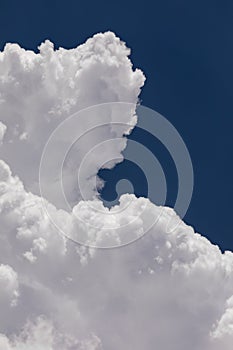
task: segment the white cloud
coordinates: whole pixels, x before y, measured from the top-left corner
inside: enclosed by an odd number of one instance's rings
[[[55,349],[57,350],[61,350],[65,349],[70,350],[76,349],[77,350],[83,350],[87,349],[92,350],[101,350],[101,344],[100,340],[96,336],[92,336],[88,339],[80,342],[76,340],[68,334],[64,334],[58,333],[54,326],[52,321],[42,317],[38,317],[34,323],[28,321],[20,334],[12,339],[7,338],[5,335],[0,335],[0,349],[9,350],[51,350]]]
[[[233,296],[232,296],[227,300],[225,309],[223,314],[219,321],[218,321],[214,330],[212,334],[212,337],[215,339],[220,339],[229,338],[228,340],[232,339],[233,329]]]
[[[191,227],[181,223],[173,230],[169,230],[167,223],[174,212],[168,208],[164,208],[158,222],[145,236],[134,243],[119,249],[101,250],[82,248],[64,240],[56,231],[53,225],[45,217],[43,211],[39,211],[39,198],[24,191],[19,181],[9,177],[8,184],[2,183],[4,194],[1,198],[1,227],[9,228],[2,233],[5,245],[1,250],[1,258],[13,266],[20,276],[20,298],[21,308],[15,307],[12,316],[16,326],[26,323],[28,317],[42,314],[54,320],[56,331],[60,333],[65,332],[77,342],[81,342],[93,333],[101,340],[103,348],[116,349],[124,347],[138,349],[145,348],[152,349],[155,343],[162,349],[194,349],[204,347],[209,350],[218,349],[221,345],[230,350],[233,336],[230,298],[233,294],[233,255],[230,251],[223,254],[205,238],[195,233]],[[54,216],[59,224],[65,226],[66,231],[72,233],[72,214],[58,211],[54,208]],[[121,203],[134,203],[133,210],[136,216],[145,199],[138,199],[131,195],[125,195]],[[157,215],[161,211],[154,204],[146,205],[146,218]],[[31,251],[36,257],[34,264],[22,257],[25,251]],[[86,215],[91,215],[90,208],[86,207]],[[129,214],[125,212],[127,221]]]
[[[15,45],[8,45],[0,57],[0,68],[3,79],[0,84],[2,104],[1,115],[7,128],[1,151],[2,159],[0,163],[0,271],[0,350],[66,350],[135,349],[194,350],[198,349],[215,350],[232,348],[233,334],[232,300],[233,296],[233,255],[230,251],[222,254],[218,247],[213,245],[189,226],[179,220],[172,209],[157,207],[146,199],[128,195],[122,196],[118,207],[107,210],[99,200],[81,201],[69,212],[56,208],[52,203],[46,202],[53,220],[69,237],[84,241],[88,239],[89,244],[112,244],[131,240],[147,230],[147,234],[132,244],[116,249],[94,249],[74,244],[60,234],[41,206],[41,198],[36,194],[32,169],[38,160],[44,141],[53,128],[72,112],[95,103],[124,100],[136,103],[144,79],[141,71],[133,71],[127,56],[128,51],[112,33],[95,36],[77,49],[54,51],[51,42],[42,43],[38,56]],[[124,146],[123,130],[116,136],[122,138],[118,148],[108,151],[119,157]],[[133,124],[137,121],[128,112],[121,117]],[[113,137],[117,130],[104,129],[105,137]],[[104,119],[108,124],[110,116],[105,114]],[[97,162],[89,174],[96,172]],[[81,133],[87,125],[80,125]],[[176,229],[168,230],[176,222]],[[6,162],[10,164],[14,176]],[[103,137],[97,133],[95,137]]]
[[[54,50],[52,42],[47,40],[40,45],[38,54],[22,49],[18,44],[7,44],[4,51],[0,53],[0,91],[1,101],[0,105],[1,119],[8,128],[8,132],[1,149],[1,158],[7,161],[13,172],[22,179],[26,188],[38,194],[38,179],[40,159],[45,143],[52,132],[59,124],[74,113],[92,105],[109,102],[129,102],[136,105],[140,91],[145,79],[141,71],[137,69],[133,71],[131,62],[128,57],[130,50],[113,33],[109,32],[104,34],[98,34],[73,50],[66,50],[62,48]],[[82,134],[82,138],[75,147],[77,163],[80,163],[81,159],[93,142],[93,138],[118,137],[119,146],[114,145],[108,152],[112,152],[112,158],[116,162],[122,159],[121,152],[126,147],[126,140],[121,136],[129,130],[129,125],[120,126],[111,124],[111,128],[107,125],[115,120],[129,124],[133,127],[137,121],[133,112],[125,111],[120,113],[107,107],[98,111],[94,110],[82,112],[66,132],[64,127],[56,145],[56,149],[51,151],[50,166],[45,175],[45,181],[49,199],[61,206],[59,200],[56,196],[58,184],[57,179],[57,159],[61,149],[68,140],[70,147],[70,133],[74,133],[76,140]],[[69,162],[64,169],[65,181],[72,200],[73,187],[76,180],[73,174],[73,165]],[[96,174],[98,165],[98,154],[94,155],[85,181],[89,181],[90,176]],[[84,137],[85,132],[99,120],[106,122],[106,126],[89,133]],[[93,185],[90,181],[89,188]]]
[[[0,145],[2,142],[7,128],[6,125],[1,122],[0,123]]]
[[[19,292],[18,289],[19,286],[17,273],[8,265],[0,264],[0,305],[3,310],[5,303],[6,303],[11,306],[15,306],[16,305]]]

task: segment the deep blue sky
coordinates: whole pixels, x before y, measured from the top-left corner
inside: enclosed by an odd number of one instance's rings
[[[232,159],[233,139],[232,135],[233,121],[233,2],[229,0],[201,0],[189,1],[185,0],[126,1],[38,1],[24,1],[0,0],[0,45],[2,50],[6,42],[16,42],[27,49],[35,49],[46,38],[51,39],[57,47],[62,46],[68,48],[74,47],[99,31],[112,30],[123,39],[132,50],[131,58],[135,67],[140,67],[148,78],[141,96],[143,104],[156,110],[169,119],[178,130],[186,143],[191,155],[194,167],[195,183],[193,199],[185,220],[197,230],[225,249],[233,250],[232,206],[233,190],[232,182],[233,176],[233,163]],[[122,164],[110,177],[123,177],[128,172],[129,164]],[[146,186],[135,178],[137,194],[143,194]],[[148,142],[146,136],[136,132],[131,136],[141,138],[141,142]],[[163,162],[163,151],[159,151],[160,146],[155,144],[154,149],[158,151]],[[171,179],[171,198],[174,191]],[[170,168],[169,159],[166,163]],[[172,178],[172,171],[168,177]]]

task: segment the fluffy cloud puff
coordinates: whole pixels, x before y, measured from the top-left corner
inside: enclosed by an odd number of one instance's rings
[[[6,130],[6,125],[1,122],[0,123],[0,143],[2,143]]]
[[[94,336],[87,340],[80,342],[68,335],[60,333],[58,333],[53,324],[52,321],[42,317],[38,317],[34,323],[31,322],[27,322],[20,334],[10,339],[4,335],[0,333],[0,348],[6,350],[33,350],[31,349],[39,350],[51,350],[55,349],[60,350],[66,349],[71,350],[75,349],[79,350],[83,350],[87,349],[92,350],[100,350],[100,342],[98,338]]]
[[[1,308],[4,308],[4,304],[7,302],[10,303],[10,306],[15,306],[17,302],[18,292],[18,277],[16,272],[8,265],[1,264],[0,267],[0,302]]]
[[[1,150],[1,156],[11,167],[12,171],[22,179],[26,188],[34,193],[39,194],[38,183],[39,166],[42,151],[50,135],[60,123],[75,113],[93,105],[110,102],[128,102],[136,105],[139,93],[145,79],[141,70],[132,70],[132,64],[128,57],[130,50],[111,31],[104,34],[98,34],[73,50],[60,49],[54,50],[53,44],[47,40],[40,45],[38,54],[25,50],[16,44],[6,44],[4,51],[0,53],[0,109],[2,122],[8,127]],[[57,159],[61,148],[67,142],[70,147],[70,133],[74,132],[77,140],[81,134],[83,136],[76,147],[76,164],[81,162],[82,157],[86,154],[94,139],[110,137],[118,139],[118,145],[107,150],[112,153],[113,164],[122,159],[121,151],[126,147],[126,141],[123,135],[128,133],[137,121],[133,112],[129,111],[119,112],[104,107],[100,110],[87,110],[77,117],[66,133],[64,127],[57,148],[51,151],[50,158],[50,166],[45,175],[45,182],[47,186],[48,198],[58,205],[62,206],[56,195],[58,183],[57,178]],[[73,174],[73,164],[65,164],[64,173],[66,177],[66,183],[70,193],[76,192],[76,198],[71,198],[72,201],[79,201],[77,190],[73,188],[75,181]],[[97,174],[98,162],[98,154],[94,155],[90,164],[92,165],[85,177],[85,181],[90,181],[91,175]],[[90,127],[94,128],[96,119],[106,124],[94,133],[87,133]],[[123,127],[112,123],[114,121],[126,123]],[[89,187],[93,187],[90,182]]]
[[[69,348],[67,339],[73,339],[71,344],[92,344],[94,338],[97,342],[95,346],[113,349],[132,347],[136,349],[146,348],[152,349],[156,343],[158,348],[173,349],[196,349],[204,347],[208,349],[231,348],[232,336],[233,255],[230,251],[222,254],[218,247],[214,246],[205,238],[195,233],[192,228],[180,221],[175,230],[170,230],[167,224],[178,220],[172,209],[157,207],[151,203],[145,207],[148,217],[158,215],[159,219],[146,235],[132,244],[121,248],[108,250],[92,249],[76,246],[59,235],[53,225],[45,216],[39,205],[40,198],[26,192],[18,179],[9,174],[9,170],[5,164],[4,180],[1,184],[2,191],[1,202],[1,225],[4,229],[2,236],[5,242],[1,249],[1,258],[15,269],[20,277],[20,294],[18,305],[11,309],[7,317],[1,320],[2,329],[9,334],[9,329],[5,330],[5,323],[9,324],[14,335],[30,318],[35,325],[34,318],[42,314],[55,330],[51,334],[58,332],[61,336],[62,349],[79,349],[78,345]],[[72,234],[73,222],[72,214],[59,211],[53,207],[58,223],[65,226],[66,231]],[[147,199],[138,199],[132,195],[124,195],[121,204],[134,202],[134,212],[136,213]],[[24,339],[25,347],[37,343],[42,346],[37,337],[24,338],[19,334],[12,339],[20,339],[18,349]],[[2,336],[2,341],[14,348],[16,341]],[[51,349],[59,348],[52,337],[48,342]],[[27,257],[26,252],[30,252],[33,258]]]
[[[12,169],[2,160],[0,164],[0,225],[1,229],[0,260],[0,304],[1,308],[0,325],[0,350],[61,350],[140,349],[191,350],[204,349],[208,350],[231,349],[233,338],[233,255],[230,251],[222,254],[220,250],[186,224],[180,221],[172,209],[157,207],[144,198],[137,198],[133,195],[122,195],[119,205],[109,210],[97,199],[79,202],[70,212],[57,208],[53,202],[45,201],[51,217],[47,215],[36,192],[32,179],[23,169],[22,158],[27,156],[29,167],[39,156],[45,138],[54,126],[78,108],[101,102],[114,90],[115,94],[110,96],[136,103],[143,76],[139,71],[133,73],[126,48],[112,33],[99,34],[77,49],[53,51],[52,44],[47,42],[41,46],[41,53],[37,55],[15,46],[8,45],[1,57],[2,81],[2,119],[7,129],[1,150],[2,158],[8,161]],[[124,242],[124,238],[131,239],[140,237],[142,232],[148,230],[146,234],[132,244],[114,249],[97,249],[75,244],[57,230],[57,226],[69,237],[75,239],[86,239],[90,245]],[[20,145],[29,141],[31,156]],[[126,120],[136,122],[132,114],[127,114]],[[101,85],[99,72],[105,77],[106,83]],[[68,76],[76,81],[70,87]],[[58,120],[46,123],[49,116]],[[15,117],[20,125],[15,129]],[[21,177],[25,185],[18,176],[12,175],[12,171]],[[111,138],[112,130],[106,130]],[[17,156],[12,155],[13,149]],[[30,187],[35,193],[29,192]],[[119,135],[123,137],[123,130]]]

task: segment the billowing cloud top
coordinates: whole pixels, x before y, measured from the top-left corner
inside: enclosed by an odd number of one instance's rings
[[[76,49],[68,50],[61,48],[55,51],[51,42],[47,40],[40,45],[38,54],[22,49],[16,44],[7,44],[4,50],[0,55],[0,70],[1,78],[0,85],[1,121],[7,126],[7,132],[1,150],[1,156],[11,167],[12,171],[22,179],[26,188],[38,194],[38,168],[43,148],[50,135],[61,122],[73,114],[93,105],[109,102],[119,102],[137,103],[138,96],[145,79],[141,71],[132,69],[132,65],[128,57],[130,51],[113,33],[109,32],[104,34],[98,34]],[[116,116],[106,108],[100,112],[102,122],[106,122],[106,127],[101,129],[101,135],[104,131],[106,136],[120,137],[136,124],[136,117],[131,113],[120,113]],[[71,129],[77,130],[76,134],[84,135],[88,127],[95,117],[95,113],[87,115],[83,113]],[[50,167],[47,174],[46,180],[48,188],[56,186],[56,179],[51,178],[51,171],[56,174],[56,164],[60,149],[56,149],[50,157]],[[82,156],[86,151],[94,136],[89,133],[79,141],[79,151],[76,155],[77,163],[81,161]],[[114,145],[113,152],[115,159],[122,158],[121,153],[125,146],[125,139],[118,139],[120,144],[118,148]],[[72,182],[71,173],[71,164],[65,170],[69,187]],[[111,124],[111,131],[107,124],[114,121],[128,123],[124,128]],[[96,173],[96,163],[85,177],[90,178],[91,172]],[[59,201],[51,195],[50,199],[60,206]],[[0,141],[3,132],[0,124]],[[57,193],[55,187],[53,193]],[[69,188],[71,193],[73,188]]]
[[[56,152],[52,148],[50,153],[51,167],[44,172],[44,182],[48,184],[45,203],[50,215],[42,207],[38,187],[38,170],[42,151],[49,136],[59,124],[84,108],[107,102],[127,102],[136,106],[144,78],[140,70],[133,70],[128,56],[130,50],[112,33],[98,34],[76,49],[70,50],[61,49],[54,51],[53,44],[47,41],[41,45],[39,54],[27,51],[14,44],[8,44],[0,55],[0,99],[0,140],[1,144],[0,179],[0,350],[115,350],[122,349],[205,350],[231,349],[233,338],[233,255],[230,251],[223,254],[219,249],[180,220],[172,209],[158,207],[146,199],[127,194],[122,196],[119,205],[109,210],[96,197],[93,181],[101,161],[110,154],[114,162],[104,166],[111,167],[123,158],[121,154],[126,145],[125,136],[136,123],[135,110],[131,108],[122,111],[105,109],[96,114],[89,110],[80,117],[75,125],[75,134],[85,134],[92,122],[96,133],[87,135],[73,152],[78,155],[74,166],[78,166],[85,154],[92,147],[91,140],[114,140],[109,148],[95,154],[85,168],[83,176],[87,187],[87,198],[81,200],[81,193],[70,199],[72,203],[71,210],[67,212],[56,195],[57,190],[56,175],[57,153],[63,152],[61,145],[66,144],[66,137],[58,139]],[[95,246],[106,241],[118,243],[124,241],[125,237],[139,236],[146,226],[148,232],[140,239],[129,245],[114,249],[99,249],[75,244],[58,232],[57,227],[74,239],[81,236],[86,238],[89,245]],[[72,176],[73,166],[69,160],[65,169],[65,184],[69,196],[75,187]],[[96,128],[95,121],[100,119],[106,127],[100,129]],[[120,127],[113,127],[118,120]]]

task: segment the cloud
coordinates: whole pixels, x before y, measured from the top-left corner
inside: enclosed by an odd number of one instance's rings
[[[11,167],[12,171],[22,179],[26,188],[34,193],[39,194],[38,181],[39,167],[42,151],[48,138],[60,123],[75,113],[93,105],[109,102],[128,102],[136,105],[140,91],[145,79],[143,74],[139,69],[133,70],[131,62],[128,57],[130,50],[111,31],[104,34],[98,34],[73,50],[60,49],[54,50],[53,44],[47,40],[40,45],[38,54],[25,50],[16,44],[6,44],[4,51],[0,53],[0,72],[1,120],[7,127],[7,133],[1,149],[1,156]],[[102,107],[99,111],[87,110],[75,119],[75,124],[70,126],[66,133],[64,127],[57,141],[55,150],[51,150],[50,159],[50,167],[44,175],[47,186],[47,193],[50,200],[62,207],[56,195],[59,184],[57,177],[57,159],[61,149],[67,141],[70,148],[70,133],[73,133],[76,140],[82,136],[75,148],[76,154],[76,161],[75,166],[81,162],[82,157],[86,154],[94,139],[101,137],[117,138],[119,147],[108,148],[108,152],[112,152],[113,165],[123,159],[121,153],[126,145],[126,139],[122,137],[136,124],[136,118],[133,111],[113,111],[108,108]],[[76,180],[73,174],[74,165],[69,158],[64,170],[65,182],[71,196],[75,192],[77,197],[79,192],[74,190]],[[96,153],[84,179],[90,182],[88,188],[92,187],[90,176],[96,175],[99,157]],[[85,136],[90,124],[94,127],[93,121],[97,123],[98,119],[105,122],[105,126],[100,129],[96,128],[94,135],[90,132]],[[123,127],[112,123],[110,128],[108,124],[113,121],[124,122]],[[79,197],[70,200],[78,202]]]
[[[16,305],[19,292],[18,289],[19,286],[17,273],[8,265],[0,264],[0,302],[1,308],[3,308],[5,303],[7,302],[10,306],[14,306]]]
[[[2,143],[5,133],[7,128],[6,125],[1,122],[0,123],[0,143]]]
[[[44,216],[44,212],[39,210],[39,197],[26,192],[19,180],[9,176],[6,182],[0,183],[5,192],[1,197],[1,227],[5,228],[2,235],[5,243],[1,250],[1,258],[11,264],[20,276],[20,306],[15,307],[10,317],[18,326],[27,323],[27,318],[41,315],[55,323],[54,327],[59,334],[65,333],[70,337],[75,337],[75,342],[83,342],[93,334],[100,339],[103,348],[117,349],[122,347],[139,349],[144,348],[152,348],[156,342],[159,348],[171,349],[200,348],[217,349],[224,345],[225,349],[230,349],[232,342],[232,312],[231,305],[233,278],[233,255],[230,251],[222,254],[218,247],[213,245],[205,238],[198,234],[194,233],[193,229],[182,222],[173,230],[169,230],[167,223],[178,219],[172,209],[164,207],[161,214],[160,208],[151,203],[146,206],[146,218],[160,214],[158,221],[145,236],[134,243],[121,248],[108,250],[92,249],[76,246],[59,235],[51,222]],[[60,225],[64,225],[67,232],[72,231],[73,227],[72,214],[62,212],[54,207],[54,213]],[[120,205],[133,202],[135,217],[146,199],[138,199],[132,195],[124,195]],[[26,250],[34,255],[33,261],[25,257]],[[86,207],[86,215],[91,215],[89,207]],[[5,320],[0,320],[3,327]]]
[[[97,337],[93,336],[86,340],[81,342],[79,342],[73,338],[66,334],[57,333],[57,332],[51,320],[45,318],[40,317],[33,323],[28,321],[20,334],[12,339],[7,338],[5,335],[0,335],[0,348],[6,350],[33,350],[31,349],[40,350],[52,350],[54,349],[61,350],[65,349],[70,350],[74,349],[81,350],[89,349],[90,350],[96,350],[101,349],[100,345],[101,345],[100,341]]]
[[[0,57],[0,69],[2,73],[1,92],[1,117],[7,127],[1,148],[0,175],[0,308],[0,350],[77,350],[123,349],[208,350],[231,349],[233,338],[233,252],[223,252],[180,220],[172,209],[155,205],[147,199],[126,194],[121,197],[119,205],[110,209],[106,208],[98,198],[78,201],[69,212],[60,208],[56,201],[42,200],[50,215],[45,212],[35,184],[36,165],[47,137],[54,128],[78,109],[97,103],[125,100],[136,104],[144,78],[140,71],[133,71],[128,57],[129,51],[111,32],[95,36],[76,49],[54,51],[50,41],[41,45],[39,54],[24,50],[16,45],[8,45]],[[117,159],[125,145],[124,133],[130,130],[106,128],[95,133],[96,139],[119,138],[109,151]],[[146,234],[132,244],[114,249],[96,249],[73,243],[63,235],[61,230],[70,238],[94,246],[122,244]],[[125,110],[121,117],[132,126],[137,122],[133,110]],[[113,113],[104,109],[104,114],[99,113],[96,118],[100,120],[102,116],[107,123],[118,116],[117,110]],[[84,116],[77,132],[83,133],[94,115],[89,111],[86,125]],[[85,167],[84,178],[96,173],[101,156],[92,168]],[[82,144],[83,149],[90,146],[86,139]]]

